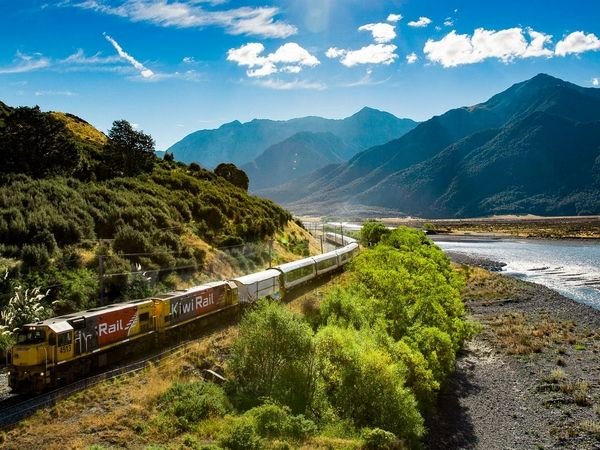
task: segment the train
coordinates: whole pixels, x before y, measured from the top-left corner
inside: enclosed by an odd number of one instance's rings
[[[281,301],[288,292],[305,283],[344,267],[359,250],[358,244],[354,239],[329,233],[324,238],[341,247],[329,252],[280,265],[255,273],[227,280],[212,282],[147,298],[103,306],[24,325],[17,334],[17,343],[8,351],[9,386],[16,393],[37,392],[70,383],[112,363],[140,342],[153,343],[188,324],[203,322],[208,317],[243,304],[250,304],[267,297]]]

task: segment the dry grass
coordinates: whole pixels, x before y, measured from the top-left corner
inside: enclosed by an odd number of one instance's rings
[[[85,142],[88,142],[99,145],[103,145],[107,140],[107,136],[88,123],[80,119],[79,120],[62,112],[51,112],[53,117],[64,122],[68,130],[78,139]]]
[[[576,382],[567,382],[559,384],[559,390],[563,393],[569,395],[577,405],[582,406],[591,406],[590,393],[590,383],[587,381],[578,381]]]
[[[477,267],[462,265],[457,265],[457,269],[465,280],[465,286],[462,292],[462,297],[467,301],[482,301],[488,303],[492,303],[498,300],[505,300],[513,296],[519,285],[515,280]]]
[[[0,445],[1,449],[27,449],[42,448],[50,450],[75,449],[85,449],[94,444],[118,448],[143,448],[150,443],[164,443],[166,438],[157,428],[152,426],[152,421],[159,413],[156,409],[156,399],[170,387],[174,381],[197,376],[197,373],[187,373],[185,369],[191,365],[196,366],[201,359],[207,358],[213,363],[220,360],[218,355],[224,353],[221,347],[230,345],[235,333],[229,328],[212,336],[191,344],[185,356],[178,355],[165,359],[158,365],[151,365],[142,372],[117,378],[100,384],[60,402],[52,408],[40,411],[5,434],[4,442]]]
[[[561,369],[555,369],[550,372],[550,373],[546,379],[546,381],[553,384],[557,384],[563,382],[567,377],[565,371]]]
[[[600,421],[596,420],[583,420],[579,425],[579,430],[584,433],[594,436],[598,440],[600,441]]]
[[[524,355],[542,352],[545,348],[557,345],[563,346],[566,344],[577,345],[582,337],[577,334],[573,322],[569,321],[558,321],[545,317],[535,320],[522,313],[511,313],[491,317],[486,322],[494,332],[498,341],[506,353],[513,355]]]

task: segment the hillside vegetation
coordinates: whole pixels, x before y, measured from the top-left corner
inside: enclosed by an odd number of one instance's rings
[[[292,216],[270,201],[247,195],[247,176],[233,165],[222,165],[213,172],[197,166],[157,159],[154,155],[154,143],[151,137],[135,130],[125,121],[116,121],[107,136],[77,117],[60,113],[45,113],[36,108],[15,108],[6,114],[0,132],[0,153],[6,156],[0,170],[0,306],[3,310],[18,287],[40,287],[43,297],[41,315],[64,313],[94,306],[101,296],[105,302],[148,296],[157,290],[176,287],[180,280],[197,276],[206,264],[207,252],[214,247],[235,247],[247,242],[259,242],[283,229]],[[268,253],[263,249],[252,257],[259,266]]]

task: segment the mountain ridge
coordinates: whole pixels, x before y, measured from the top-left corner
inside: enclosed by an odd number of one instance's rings
[[[246,164],[254,160],[267,148],[284,140],[299,132],[305,131],[316,132],[329,132],[337,136],[344,142],[347,149],[343,157],[348,159],[358,152],[374,145],[383,143],[400,136],[415,127],[417,123],[409,119],[400,119],[389,113],[366,107],[345,119],[328,119],[316,116],[310,116],[286,120],[254,119],[243,124],[238,120],[224,124],[214,130],[199,130],[191,133],[167,149],[167,152],[174,154],[175,158],[184,162],[195,162],[207,166],[213,166],[221,162],[232,162],[238,165]]]
[[[338,207],[354,210],[380,208],[408,215],[422,214],[427,217],[458,217],[526,211],[548,214],[580,214],[600,211],[600,203],[594,201],[587,191],[600,193],[594,183],[594,173],[590,174],[585,165],[600,168],[598,157],[600,137],[591,143],[584,139],[596,136],[596,128],[600,127],[600,90],[582,87],[541,73],[533,78],[514,85],[484,102],[468,107],[456,108],[422,123],[400,138],[358,153],[346,164],[333,168],[328,178],[319,171],[277,188],[258,192],[283,203],[293,210],[316,212]],[[580,185],[559,191],[554,185],[547,195],[551,201],[540,200],[544,192],[531,190],[540,180],[534,177],[551,176],[560,180],[569,178],[559,171],[542,173],[532,166],[524,169],[519,165],[533,163],[510,151],[516,148],[530,156],[532,146],[547,148],[558,167],[568,165],[586,176],[580,178]],[[481,183],[483,187],[491,185],[489,177],[504,179],[502,170],[517,173],[523,178],[521,185],[495,185],[498,192],[487,192],[488,197],[482,199],[463,190],[460,180]],[[487,158],[491,169],[487,179],[470,176],[485,167],[470,165],[462,159],[476,157],[481,161]],[[310,191],[300,195],[302,186],[310,186]],[[432,202],[433,207],[423,208],[425,201]],[[580,155],[570,145],[584,149]],[[440,192],[442,180],[449,184]],[[535,158],[535,164],[543,165],[541,160]],[[414,195],[421,187],[422,195]],[[464,154],[470,147],[473,154]],[[444,194],[444,200],[435,196]],[[569,157],[560,159],[561,153]]]

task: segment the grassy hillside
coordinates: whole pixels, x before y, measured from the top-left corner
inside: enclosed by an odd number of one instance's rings
[[[197,280],[216,263],[212,253],[215,248],[241,249],[239,254],[226,258],[240,261],[239,271],[249,271],[263,264],[269,253],[264,240],[281,231],[291,219],[290,214],[270,201],[252,196],[229,180],[198,166],[157,159],[153,154],[154,144],[150,137],[134,130],[126,123],[116,121],[108,137],[74,115],[59,113],[44,113],[35,108],[18,108],[7,117],[5,129],[0,129],[0,145],[4,150],[21,149],[0,171],[0,275],[0,305],[3,309],[19,285],[25,288],[39,287],[49,292],[42,302],[42,315],[64,313],[94,306],[100,297],[109,302],[121,299],[146,297],[157,291],[176,287],[187,280]],[[244,252],[246,243],[255,243],[252,252]]]

